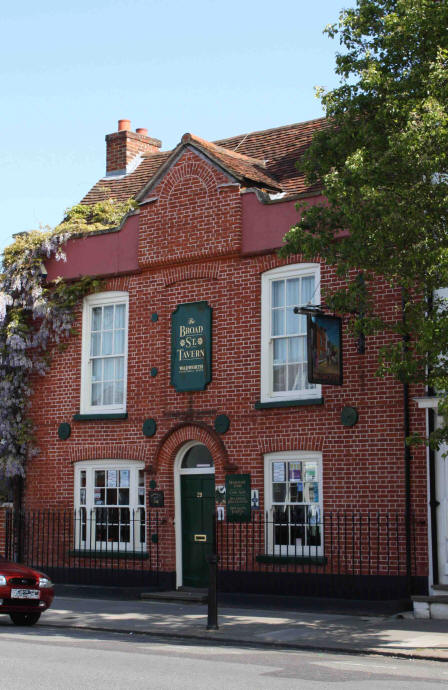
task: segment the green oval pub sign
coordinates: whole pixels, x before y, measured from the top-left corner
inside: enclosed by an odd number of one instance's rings
[[[175,389],[180,392],[204,390],[211,380],[211,353],[212,331],[212,309],[206,301],[197,302],[178,305],[172,314],[171,323],[171,382]]]

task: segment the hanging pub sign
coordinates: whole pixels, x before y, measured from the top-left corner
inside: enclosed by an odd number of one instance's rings
[[[307,315],[307,339],[308,361],[308,379],[310,383],[329,385],[342,385],[343,376],[342,367],[342,323],[341,318],[319,314]]]
[[[250,522],[251,518],[251,491],[250,474],[235,474],[226,476],[226,502],[227,522],[234,522],[239,523],[246,522]]]
[[[204,390],[211,380],[211,352],[212,330],[212,309],[206,301],[178,305],[172,314],[171,325],[171,383],[179,392]]]

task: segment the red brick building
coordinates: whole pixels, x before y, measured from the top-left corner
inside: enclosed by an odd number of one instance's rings
[[[294,305],[319,304],[322,288],[338,284],[333,270],[321,262],[304,263],[298,255],[283,261],[276,252],[286,231],[297,220],[296,200],[320,201],[320,189],[308,186],[295,165],[316,130],[326,125],[323,119],[210,142],[186,133],[173,151],[160,152],[160,142],[120,120],[119,131],[107,136],[107,172],[82,201],[88,204],[109,196],[122,200],[134,195],[140,208],[115,230],[69,241],[66,263],[48,262],[48,281],[59,275],[69,279],[86,273],[104,278],[104,290],[85,299],[77,316],[78,333],[63,352],[55,352],[50,373],[35,382],[32,416],[37,428],[38,455],[29,461],[23,500],[28,542],[39,514],[39,534],[53,534],[46,565],[58,579],[101,577],[107,570],[112,582],[123,582],[138,572],[145,582],[166,586],[203,585],[207,579],[205,558],[211,543],[215,493],[222,498],[227,477],[250,475],[252,509],[249,522],[227,522],[229,507],[219,503],[217,527],[222,589],[371,598],[398,598],[427,588],[428,564],[426,450],[412,450],[410,486],[406,483],[404,443],[405,426],[403,386],[390,378],[376,378],[378,349],[386,337],[368,337],[363,355],[344,328],[342,386],[308,384],[306,360],[306,318],[293,313]],[[380,283],[375,298],[381,311],[392,316],[400,295]],[[425,430],[425,415],[410,396],[409,409],[413,430]]]

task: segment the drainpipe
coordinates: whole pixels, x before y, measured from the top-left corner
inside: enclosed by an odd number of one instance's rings
[[[429,502],[430,510],[431,532],[432,569],[433,580],[432,585],[439,585],[439,570],[438,547],[437,509],[440,504],[436,497],[436,484],[435,461],[435,451],[429,446],[429,484],[430,498]],[[435,430],[435,411],[432,409],[428,409],[428,430],[429,436]],[[428,391],[429,395],[434,394]]]
[[[435,450],[429,446],[428,454],[429,474],[429,501],[431,529],[431,540],[433,585],[439,585],[438,537],[437,516],[437,509],[440,504],[437,500],[436,483],[435,458]],[[435,410],[430,407],[427,411],[428,415],[428,435],[431,436],[435,429]],[[433,296],[431,292],[427,296],[427,308],[429,314],[433,309]],[[428,396],[434,396],[435,392],[432,387],[428,387]]]

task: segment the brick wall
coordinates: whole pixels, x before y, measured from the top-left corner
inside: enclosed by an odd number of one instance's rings
[[[375,376],[378,349],[387,336],[367,337],[365,355],[357,355],[354,338],[344,332],[344,386],[323,386],[324,405],[256,410],[253,405],[260,398],[260,297],[262,272],[285,263],[301,262],[299,256],[283,261],[274,254],[241,257],[241,199],[238,188],[230,184],[227,176],[188,150],[148,196],[158,199],[141,207],[138,273],[108,280],[106,289],[129,291],[128,420],[74,422],[71,417],[79,411],[81,352],[81,336],[72,337],[65,352],[55,352],[51,373],[34,381],[33,415],[40,452],[28,463],[25,502],[29,508],[73,507],[74,462],[84,459],[128,458],[144,460],[148,479],[156,479],[158,488],[165,490],[165,506],[161,511],[160,559],[164,570],[175,570],[173,463],[178,450],[187,440],[203,441],[211,451],[215,462],[217,484],[223,484],[228,471],[251,472],[252,488],[258,488],[263,506],[264,453],[285,450],[319,450],[323,458],[323,510],[405,510],[403,406],[403,387],[389,377],[380,380]],[[213,379],[205,391],[178,393],[170,384],[170,316],[179,303],[206,300],[213,309]],[[426,519],[426,476],[425,449],[412,449],[412,505],[422,525],[418,539],[418,574],[425,575],[427,566]],[[375,297],[382,312],[392,316],[400,294],[380,283]],[[348,404],[357,408],[360,416],[356,426],[348,428],[340,424],[340,410]],[[231,420],[230,430],[221,436],[213,430],[214,418],[225,413]],[[411,397],[411,418],[414,430],[424,431],[424,411],[418,410]],[[149,439],[142,434],[142,423],[150,416],[157,421],[157,433]],[[322,265],[322,288],[338,283],[333,270]],[[61,421],[72,424],[70,440],[60,441],[56,432]],[[156,311],[159,317],[155,323],[149,318]],[[151,367],[157,367],[158,375],[152,378]]]

